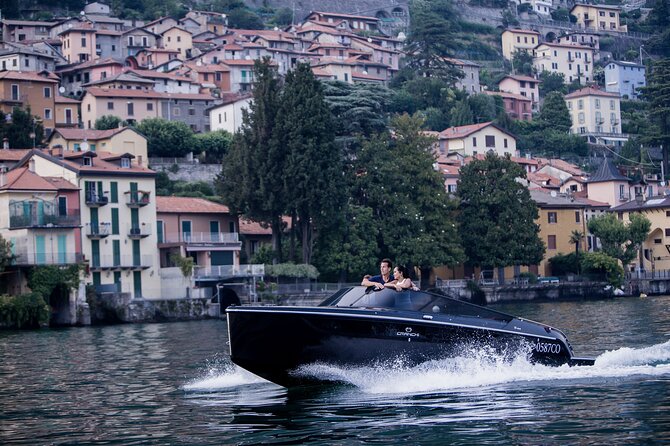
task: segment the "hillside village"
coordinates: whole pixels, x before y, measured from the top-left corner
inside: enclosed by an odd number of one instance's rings
[[[0,155],[0,236],[11,243],[14,261],[1,276],[5,292],[15,296],[27,292],[29,270],[36,265],[86,265],[79,286],[64,299],[51,303],[63,324],[82,322],[80,307],[86,303],[86,284],[99,293],[121,293],[129,299],[210,298],[217,293],[216,283],[228,276],[262,278],[262,265],[251,265],[254,255],[271,242],[272,231],[263,224],[233,214],[226,205],[204,198],[157,195],[155,153],[150,153],[147,135],[138,130],[142,121],[157,118],[185,124],[196,134],[239,131],[252,99],[255,61],[268,58],[281,77],[305,62],[319,81],[388,88],[402,74],[408,51],[406,45],[409,10],[403,3],[384,16],[315,11],[291,25],[269,29],[237,29],[229,27],[226,13],[190,10],[182,18],[162,17],[146,22],[115,17],[104,2],[87,3],[80,15],[46,21],[2,19],[2,48],[0,52],[0,108],[10,126],[17,108],[32,115],[27,127],[33,147],[16,147],[6,136]],[[496,119],[424,130],[434,138],[434,155],[448,195],[457,193],[461,168],[491,152],[509,157],[526,171],[525,183],[539,209],[540,237],[547,249],[539,265],[509,267],[504,275],[516,278],[522,272],[551,277],[550,257],[575,251],[574,230],[585,235],[578,243],[583,252],[598,250],[599,242],[587,229],[589,219],[612,211],[625,222],[631,213],[644,212],[652,222],[652,230],[642,248],[642,255],[627,266],[632,270],[670,270],[669,190],[662,169],[632,165],[627,172],[617,167],[618,155],[632,136],[625,132],[622,104],[634,109],[646,84],[647,67],[643,60],[632,61],[600,48],[602,39],[626,39],[629,31],[621,16],[631,10],[617,6],[530,0],[499,34],[499,47],[504,60],[493,82],[492,67],[466,58],[444,57],[444,62],[459,71],[454,87],[462,97],[492,97],[510,120],[531,123],[540,116],[547,93],[542,89],[548,75],[561,78],[571,91],[562,97],[570,119],[569,134],[590,150],[585,163],[519,147],[520,136]],[[559,9],[568,10],[575,22],[568,31],[545,33],[548,18]],[[436,268],[432,280],[477,277],[478,267]],[[194,172],[192,181],[201,180],[199,163],[192,156],[169,164],[185,163]],[[193,258],[192,276],[181,275],[179,259]],[[99,121],[110,116],[118,118],[116,127],[99,129]],[[649,150],[652,165],[660,165],[659,148]],[[633,46],[641,41],[631,33]],[[517,66],[524,59],[530,66]]]

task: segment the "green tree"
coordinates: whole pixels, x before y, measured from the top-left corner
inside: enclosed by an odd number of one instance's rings
[[[463,259],[463,253],[459,242],[453,214],[455,207],[444,190],[443,177],[433,167],[434,160],[432,150],[434,139],[425,136],[421,130],[423,123],[420,116],[403,115],[392,119],[393,135],[383,134],[373,138],[364,145],[355,164],[356,175],[352,193],[359,205],[370,207],[379,226],[375,236],[380,256],[395,258],[397,263],[418,267],[421,271],[422,286],[427,286],[431,267],[442,265],[454,265]]]
[[[280,104],[273,144],[283,149],[286,159],[283,175],[284,179],[284,193],[288,201],[287,208],[291,215],[296,217],[301,236],[302,262],[307,264],[311,263],[315,232],[326,226],[340,210],[345,197],[340,193],[342,184],[342,159],[334,144],[334,136],[331,113],[324,99],[321,83],[317,80],[308,64],[299,64],[296,68],[287,73],[283,90],[280,99]]]
[[[647,77],[647,85],[643,90],[643,96],[649,103],[649,113],[650,117],[657,126],[658,132],[651,137],[652,141],[663,146],[663,163],[665,167],[665,171],[668,172],[668,154],[670,150],[670,58],[665,58],[654,62],[650,72]]]
[[[565,94],[567,93],[567,87],[565,83],[565,76],[561,73],[555,73],[546,71],[542,71],[539,76],[540,81],[539,88],[539,92],[541,97],[545,97],[550,93],[556,91]]]
[[[190,152],[198,153],[196,141],[192,129],[186,124],[179,121],[170,121],[160,118],[151,118],[141,121],[136,127],[138,131],[147,137],[148,156],[180,157],[184,156]]]
[[[520,184],[517,179],[526,177],[525,170],[507,157],[502,158],[489,151],[484,160],[475,160],[462,168],[458,188],[458,196],[461,201],[459,218],[461,236],[469,264],[487,267],[503,267],[517,265],[536,265],[542,260],[545,248],[539,236],[538,209],[527,188]]]
[[[472,112],[475,123],[479,123],[493,121],[497,115],[497,109],[495,99],[493,96],[482,94],[471,94],[467,99],[469,105]]]
[[[532,76],[534,73],[533,58],[532,54],[525,50],[518,50],[513,53],[512,62],[513,67],[516,73],[521,75]]]
[[[559,91],[555,91],[548,94],[545,98],[542,109],[536,121],[541,130],[549,129],[556,132],[563,133],[568,133],[572,125],[572,121],[563,95]]]
[[[228,20],[228,24],[230,28],[241,29],[264,29],[264,24],[261,18],[254,12],[246,8],[238,8],[229,12],[227,16]]]
[[[473,111],[469,104],[468,100],[462,100],[464,101],[459,101],[451,111],[450,118],[450,126],[460,126],[473,124],[475,121],[473,115]]]
[[[579,264],[580,251],[579,250],[581,245],[584,238],[584,233],[578,230],[573,230],[571,233],[570,239],[570,243],[574,244],[575,246],[575,255],[577,260],[577,264]],[[576,272],[579,273],[579,270]]]
[[[407,55],[407,65],[421,76],[432,77],[441,77],[452,86],[463,74],[445,59],[454,55],[457,48],[455,34],[460,27],[455,19],[458,14],[447,0],[413,0],[410,4],[410,14],[412,18],[410,25],[408,37],[405,48]]]
[[[11,265],[15,258],[15,257],[12,253],[12,243],[4,238],[0,234],[0,273],[2,273],[7,267]]]
[[[28,149],[41,145],[43,138],[43,126],[40,118],[32,115],[30,107],[26,108],[25,110],[15,106],[9,118],[0,111],[0,140],[7,138],[11,148],[18,149]]]
[[[224,130],[218,130],[214,131],[195,135],[196,145],[202,154],[201,159],[203,163],[220,163],[228,151],[232,143],[233,137],[230,133]]]
[[[103,115],[95,121],[94,125],[96,130],[104,130],[115,129],[122,125],[127,125],[126,121],[123,121],[120,117],[113,115]]]
[[[641,214],[633,213],[629,214],[630,221],[627,226],[613,214],[609,213],[589,220],[588,225],[589,231],[595,236],[600,239],[602,250],[606,255],[621,261],[624,267],[631,262],[635,258],[651,227],[651,224],[647,218]]]
[[[272,230],[272,239],[275,261],[281,262],[282,217],[287,207],[283,172],[286,164],[284,148],[276,145],[276,127],[279,105],[280,83],[276,70],[269,58],[255,61],[254,74],[253,99],[248,110],[243,110],[243,122],[239,132],[235,134],[232,144],[224,159],[222,171],[216,181],[218,191],[221,195],[223,202],[229,206],[234,213],[242,214],[255,221],[269,225]]]

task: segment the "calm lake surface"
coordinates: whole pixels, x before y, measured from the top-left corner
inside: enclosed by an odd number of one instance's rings
[[[0,332],[0,444],[50,445],[167,444],[201,445],[310,444],[337,445],[376,444],[487,444],[498,445],[553,444],[670,444],[670,296],[613,300],[498,305],[493,308],[553,325],[565,331],[577,355],[598,357],[595,367],[557,368],[529,364],[520,359],[510,365],[476,354],[450,361],[443,360],[410,369],[397,366],[349,369],[314,369],[314,373],[338,374],[346,384],[290,392],[233,367],[227,355],[225,321],[212,321],[77,328],[23,332]]]

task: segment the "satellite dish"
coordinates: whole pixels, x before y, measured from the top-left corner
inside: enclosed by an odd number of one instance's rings
[[[275,26],[273,29],[275,30],[273,31],[278,31],[279,29],[279,28]]]
[[[80,11],[80,15],[83,16],[85,15],[85,11]]]
[[[550,197],[556,198],[557,196],[557,195],[556,191],[551,191],[550,195],[552,196]]]
[[[398,40],[403,41],[406,39],[406,36],[404,32],[399,32],[398,36],[397,37]]]
[[[82,152],[87,152],[89,149],[89,145],[87,141],[83,141],[80,146]]]
[[[372,43],[372,41],[371,37],[368,37],[367,41],[370,43]]]
[[[59,91],[62,95],[66,90],[63,86],[60,87],[59,86]]]

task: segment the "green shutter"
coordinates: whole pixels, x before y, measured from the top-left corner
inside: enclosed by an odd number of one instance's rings
[[[157,237],[158,243],[163,243],[164,239],[163,232],[163,221],[159,220],[157,222]]]
[[[92,258],[91,261],[93,267],[99,267],[100,265],[100,251],[99,240],[92,240],[91,243]]]
[[[135,271],[133,272],[134,292],[134,298],[141,298],[142,296],[142,288],[141,271]]]
[[[58,259],[60,264],[65,264],[67,261],[67,235],[62,234],[64,235],[58,235],[57,239],[58,251]]]
[[[36,264],[44,264],[46,263],[45,240],[45,236],[35,236],[35,244]]]
[[[118,183],[116,182],[111,182],[110,185],[110,199],[112,203],[118,203]]]
[[[121,264],[121,259],[120,261],[121,256],[120,251],[120,241],[118,240],[113,240],[113,266],[120,266]]]
[[[92,277],[93,275],[93,285],[97,286],[101,285],[101,276],[100,272],[93,272]]]
[[[140,240],[133,240],[132,244],[133,252],[133,266],[140,266],[141,264]]]
[[[111,224],[112,234],[114,235],[118,235],[119,233],[119,212],[118,208],[112,208],[111,211],[111,217],[112,219]]]

